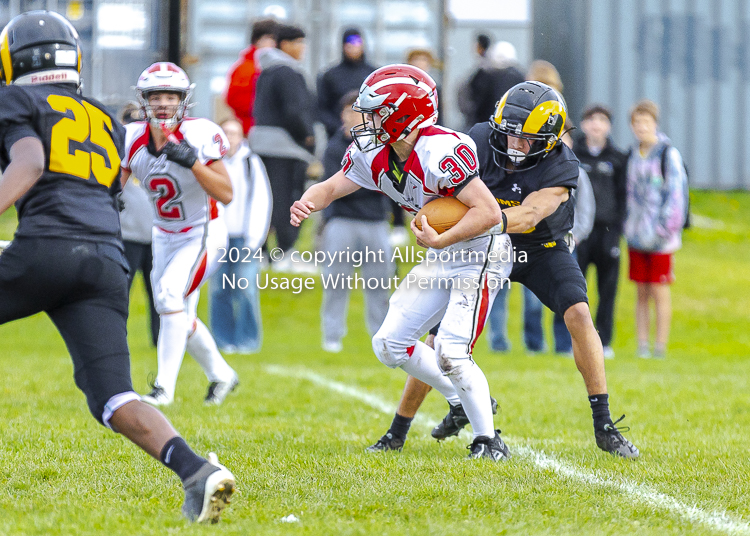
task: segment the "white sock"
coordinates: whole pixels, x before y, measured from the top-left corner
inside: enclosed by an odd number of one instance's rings
[[[181,312],[160,315],[160,330],[157,345],[158,374],[155,383],[164,389],[170,398],[174,397],[177,379],[186,347],[188,328],[188,317],[186,312]]]
[[[407,362],[399,367],[412,376],[429,385],[443,394],[450,404],[454,405],[458,405],[461,401],[452,382],[446,377],[438,367],[434,350],[422,342],[417,341],[414,351]]]
[[[231,381],[235,374],[234,370],[229,366],[220,353],[215,341],[207,327],[201,320],[196,318],[195,321],[196,329],[187,337],[187,350],[190,354],[201,367],[208,378],[209,382],[214,382],[218,381],[225,382]]]
[[[483,436],[491,438],[495,436],[489,386],[485,376],[481,369],[470,359],[453,360],[453,367],[447,375],[459,396],[464,410],[472,426],[474,438]]]

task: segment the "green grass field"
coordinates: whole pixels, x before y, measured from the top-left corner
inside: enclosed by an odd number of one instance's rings
[[[684,248],[677,254],[673,328],[668,360],[641,360],[634,357],[634,287],[623,277],[617,305],[616,360],[606,362],[613,416],[627,413],[628,435],[641,450],[641,460],[613,459],[596,448],[584,386],[572,360],[550,355],[525,356],[520,333],[520,292],[512,291],[510,327],[513,350],[506,354],[491,354],[483,336],[474,352],[502,409],[496,418],[514,457],[507,463],[465,461],[468,433],[438,445],[428,433],[448,407],[438,394],[430,394],[401,454],[367,456],[362,450],[387,430],[406,375],[382,366],[373,355],[364,326],[361,295],[354,293],[344,353],[333,355],[320,351],[319,288],[296,295],[284,290],[263,293],[264,344],[262,353],[227,358],[241,376],[241,387],[219,409],[202,406],[207,381],[189,356],[182,366],[176,403],[164,411],[191,444],[204,454],[213,449],[236,475],[240,492],[218,527],[189,526],[181,517],[182,491],[177,477],[123,439],[98,425],[88,414],[83,396],[72,383],[72,366],[61,338],[44,314],[0,327],[0,511],[0,534],[424,534],[615,535],[750,534],[748,433],[750,425],[748,304],[750,300],[750,194],[695,193],[693,206],[699,226],[687,232]],[[145,393],[148,373],[156,370],[155,350],[148,345],[142,284],[135,284],[129,325],[134,386]],[[16,216],[0,217],[0,239],[11,238]],[[299,520],[293,524],[280,521],[291,513]]]

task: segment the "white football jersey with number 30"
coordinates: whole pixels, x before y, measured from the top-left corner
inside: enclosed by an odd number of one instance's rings
[[[400,180],[397,184],[386,174],[391,166],[390,159],[391,147],[387,145],[379,149],[362,153],[353,143],[349,148],[342,162],[343,171],[346,177],[361,187],[368,189],[381,191],[411,213],[416,213],[428,202],[438,197],[453,196],[472,179],[478,176],[478,162],[475,143],[469,136],[443,127],[431,126],[421,130],[413,151],[403,166],[403,173]]]
[[[188,229],[205,225],[208,220],[217,218],[222,207],[204,191],[191,170],[166,159],[166,155],[156,153],[147,122],[134,122],[126,126],[125,157],[122,162],[122,167],[138,177],[154,202],[155,214],[154,225],[169,232],[181,232]],[[230,144],[221,128],[210,120],[199,118],[185,118],[174,133],[179,140],[184,139],[195,148],[200,162],[207,165],[224,157]]]

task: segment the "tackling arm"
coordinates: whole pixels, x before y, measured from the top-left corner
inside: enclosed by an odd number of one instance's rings
[[[354,192],[360,188],[359,186],[345,176],[343,170],[341,170],[325,181],[312,185],[303,195],[301,199],[295,202],[290,209],[291,215],[291,224],[295,226],[299,226],[303,220],[307,219],[311,213],[325,209],[332,202],[337,199]]]
[[[441,234],[437,234],[435,230],[430,227],[425,216],[422,217],[422,232],[417,228],[413,219],[411,223],[411,227],[418,241],[426,246],[441,249],[450,245],[481,235],[502,221],[502,212],[498,204],[484,183],[477,177],[469,182],[459,193],[456,198],[469,207],[468,211],[455,226]]]
[[[44,149],[40,140],[34,137],[24,137],[13,144],[9,150],[10,162],[0,180],[0,215],[4,212],[29,190],[33,187],[44,171],[45,161]]]
[[[568,200],[570,194],[568,188],[564,187],[553,187],[551,188],[544,188],[527,196],[520,206],[512,207],[502,210],[506,216],[508,221],[506,232],[511,233],[522,233],[537,226],[542,220],[556,211],[560,204]]]

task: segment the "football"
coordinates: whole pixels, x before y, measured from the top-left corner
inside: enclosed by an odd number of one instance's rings
[[[421,230],[421,218],[423,215],[427,217],[428,224],[432,227],[440,234],[451,228],[468,212],[469,208],[456,198],[452,197],[441,197],[428,203],[417,213],[415,221],[417,228]]]

